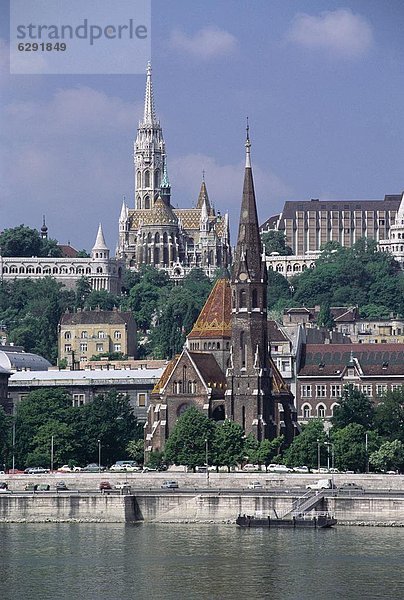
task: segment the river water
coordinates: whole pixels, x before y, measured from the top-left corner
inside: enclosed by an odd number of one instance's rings
[[[384,598],[400,600],[404,598],[404,528],[337,527],[331,530],[245,530],[232,525],[188,524],[152,524],[130,525],[98,524],[0,524],[0,600],[85,600],[89,599],[184,600],[245,599],[298,600],[336,599],[361,600]]]

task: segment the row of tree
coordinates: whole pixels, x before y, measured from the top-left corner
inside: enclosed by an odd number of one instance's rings
[[[91,403],[78,407],[73,407],[71,397],[65,390],[56,388],[52,390],[37,390],[32,392],[18,405],[16,417],[7,416],[0,409],[0,455],[4,464],[10,469],[14,455],[16,468],[23,468],[31,466],[48,466],[50,463],[51,439],[54,444],[54,466],[66,464],[85,465],[91,462],[98,462],[99,440],[102,448],[102,461],[108,465],[128,456],[127,447],[132,441],[132,452],[136,451],[134,443],[143,438],[143,428],[137,422],[132,410],[127,396],[112,392],[96,396]]]
[[[331,430],[326,434],[323,421],[318,419],[310,421],[302,430],[289,447],[285,449],[282,436],[271,441],[265,440],[259,443],[251,436],[245,437],[240,426],[234,422],[226,421],[222,424],[216,424],[194,408],[190,408],[181,416],[167,442],[164,454],[158,453],[151,456],[151,461],[155,466],[164,461],[171,463],[183,464],[191,468],[206,464],[206,451],[208,447],[208,462],[212,465],[232,467],[245,462],[267,466],[271,463],[283,463],[290,467],[306,466],[316,469],[320,452],[321,465],[330,464],[343,471],[348,470],[363,472],[370,468],[376,471],[398,470],[404,472],[404,387],[400,390],[387,392],[382,401],[375,407],[369,398],[354,388],[348,387],[344,392],[333,418]]]

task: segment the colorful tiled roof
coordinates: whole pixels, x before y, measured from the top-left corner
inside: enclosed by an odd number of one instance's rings
[[[225,337],[230,339],[231,335],[231,295],[230,284],[227,279],[218,279],[202,309],[196,322],[188,338],[210,338]]]
[[[180,355],[176,355],[167,365],[164,370],[160,378],[156,383],[151,393],[154,394],[158,394],[167,382],[177,363]]]

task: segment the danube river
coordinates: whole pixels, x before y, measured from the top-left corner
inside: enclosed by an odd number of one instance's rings
[[[323,599],[366,600],[379,598],[404,599],[404,528],[337,527],[332,530],[243,530],[233,525],[161,524],[126,525],[116,524],[0,524],[0,600],[54,600],[121,599],[202,600],[225,599],[318,600]]]

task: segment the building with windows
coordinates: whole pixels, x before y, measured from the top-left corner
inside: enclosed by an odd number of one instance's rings
[[[174,208],[171,202],[171,188],[168,176],[166,150],[160,121],[156,118],[151,73],[150,62],[147,69],[146,88],[143,119],[139,123],[134,148],[134,171],[135,191],[134,208],[129,208],[124,198],[119,219],[119,239],[117,249],[117,257],[125,262],[127,268],[139,270],[142,265],[151,265],[158,269],[165,270],[172,279],[181,279],[196,267],[201,268],[211,278],[216,269],[229,266],[231,255],[228,215],[221,215],[210,202],[204,177],[196,203],[191,208]]]
[[[294,254],[303,257],[319,251],[324,244],[331,241],[335,241],[346,247],[350,247],[358,240],[364,237],[378,241],[390,239],[390,229],[395,223],[401,200],[401,195],[386,195],[383,200],[372,200],[338,201],[313,199],[308,201],[287,201],[281,214],[267,220],[260,228],[261,233],[273,229],[284,232],[286,240],[286,244],[292,248]]]
[[[304,423],[313,418],[321,418],[327,421],[332,417],[334,408],[338,403],[345,386],[350,385],[364,393],[375,402],[379,402],[384,393],[389,390],[394,390],[404,386],[404,344],[385,344],[378,346],[371,344],[307,344],[304,348],[297,375],[297,388],[296,403],[299,422]]]
[[[59,325],[58,350],[59,361],[66,360],[68,365],[75,370],[94,356],[117,354],[133,358],[137,356],[137,344],[136,325],[132,312],[122,312],[117,309],[110,311],[98,310],[79,310],[73,313],[67,312],[62,315]]]
[[[41,279],[45,277],[52,277],[68,288],[74,288],[79,279],[86,277],[94,290],[104,290],[120,295],[122,274],[124,263],[118,259],[110,256],[110,252],[106,244],[101,224],[100,223],[95,242],[89,258],[80,258],[72,255],[59,258],[49,257],[2,257],[0,251],[0,281],[13,281],[19,279]]]
[[[59,371],[55,370],[31,372],[17,372],[11,375],[8,390],[8,412],[12,414],[18,404],[32,391],[40,389],[47,389],[62,388],[70,394],[72,401],[72,406],[82,406],[92,401],[96,395],[114,391],[129,396],[130,402],[133,412],[140,422],[145,423],[151,391],[163,372],[162,368],[156,369],[104,370],[87,370],[77,371],[63,370]]]

